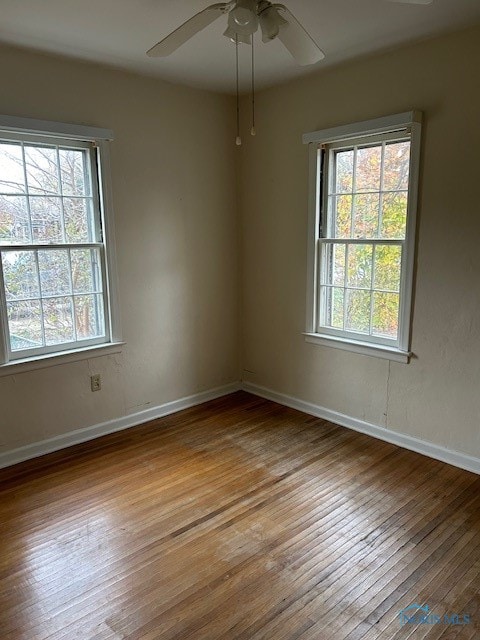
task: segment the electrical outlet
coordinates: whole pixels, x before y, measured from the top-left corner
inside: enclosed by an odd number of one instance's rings
[[[90,377],[91,383],[91,391],[93,392],[101,390],[101,378],[100,374],[95,374],[97,375],[93,375]]]

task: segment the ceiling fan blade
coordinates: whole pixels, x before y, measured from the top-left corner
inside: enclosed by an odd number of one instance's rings
[[[434,0],[388,0],[386,1],[398,3],[413,4],[425,5],[432,4]]]
[[[288,23],[281,26],[278,37],[299,65],[304,66],[316,63],[323,59],[326,56],[313,39],[290,11],[283,5],[275,3],[274,7],[278,10]]]
[[[208,7],[191,18],[167,36],[153,47],[146,52],[149,57],[166,57],[172,53],[198,33],[208,26],[227,11],[231,3],[218,3]]]

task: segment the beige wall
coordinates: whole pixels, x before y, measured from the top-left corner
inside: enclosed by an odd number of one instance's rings
[[[234,109],[230,98],[194,90],[99,67],[4,47],[0,49],[0,113],[4,114],[93,125],[113,129],[116,137],[112,147],[112,173],[122,325],[126,344],[124,353],[0,378],[0,452],[148,408],[238,380],[237,231],[235,181],[235,154],[231,144]],[[103,391],[92,394],[88,385],[91,372],[102,374]]]
[[[234,106],[231,99],[81,63],[0,47],[0,79],[5,90],[0,94],[0,113],[88,124],[115,129],[116,139],[111,148],[122,325],[126,344],[122,353],[0,378],[0,452],[138,411],[237,380],[239,347],[243,358],[244,380],[404,433],[480,457],[480,299],[478,292],[480,273],[478,185],[480,172],[480,85],[477,72],[480,61],[480,28],[476,28],[341,66],[258,94],[257,138],[245,138],[241,151],[232,144]],[[414,359],[407,365],[304,343],[307,215],[307,150],[300,141],[303,132],[414,109],[425,112],[413,343]],[[90,393],[89,374],[102,373],[103,391]],[[238,280],[238,239],[241,245],[241,286]],[[239,229],[236,216],[237,194],[241,212]],[[235,180],[235,163],[240,170],[240,181]],[[243,328],[238,340],[239,317]]]
[[[480,27],[337,67],[261,93],[258,97],[257,138],[247,140],[242,152],[241,198],[243,345],[244,380],[410,435],[480,457],[480,244],[480,211],[478,190],[480,181],[480,85],[478,71],[480,64]],[[416,285],[412,347],[416,357],[407,365],[305,343],[302,334],[305,322],[308,148],[302,146],[301,135],[305,132],[410,110],[421,109],[425,115],[421,182]]]

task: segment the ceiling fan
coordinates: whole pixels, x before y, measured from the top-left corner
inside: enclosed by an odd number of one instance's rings
[[[233,0],[229,2],[213,4],[195,15],[146,52],[149,57],[167,57],[193,37],[223,15],[228,15],[228,25],[224,35],[236,44],[250,44],[253,35],[260,27],[262,34],[262,39],[265,43],[278,38],[287,49],[298,64],[303,66],[313,64],[323,59],[325,55],[305,29],[284,4],[273,4],[267,0]],[[407,4],[431,4],[434,0],[388,0],[386,1]]]
[[[269,0],[233,0],[209,6],[195,15],[146,52],[149,57],[167,57],[193,37],[223,15],[228,15],[227,28],[223,34],[236,45],[237,130],[236,145],[242,145],[240,133],[239,62],[239,44],[251,45],[252,107],[252,121],[251,134],[255,136],[255,58],[253,37],[260,27],[263,42],[266,43],[278,38],[299,65],[303,66],[315,64],[324,58],[325,54],[306,30],[284,4],[272,4]],[[386,0],[397,3],[426,5],[431,4],[434,0]]]

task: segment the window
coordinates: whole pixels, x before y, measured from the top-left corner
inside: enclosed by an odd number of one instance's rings
[[[309,296],[307,335],[308,340],[407,361],[409,352],[410,306],[412,283],[420,117],[411,113],[306,135],[307,141],[311,146],[312,178],[310,223]]]
[[[0,121],[0,333],[1,339],[0,364],[111,343],[116,332],[112,316],[112,261],[106,236],[108,232],[104,174],[101,163],[105,140],[96,140],[98,134],[111,136],[111,132],[51,123],[40,123],[21,119],[2,130],[2,121],[11,124],[11,118],[3,117]],[[62,128],[71,135],[61,133]]]

